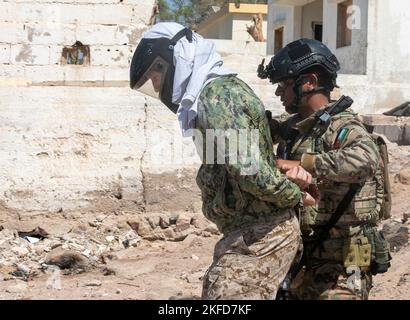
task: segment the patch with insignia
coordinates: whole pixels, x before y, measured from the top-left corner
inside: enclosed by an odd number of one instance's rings
[[[334,143],[334,149],[338,149],[347,135],[349,131],[350,130],[346,128],[342,128],[339,132]]]

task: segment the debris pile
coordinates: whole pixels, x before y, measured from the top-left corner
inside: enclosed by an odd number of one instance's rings
[[[43,273],[51,272],[54,268],[58,268],[64,274],[69,274],[87,272],[99,268],[103,274],[109,274],[109,270],[105,266],[108,261],[115,258],[114,253],[132,247],[139,247],[143,241],[181,241],[191,234],[204,237],[208,237],[219,232],[214,224],[209,223],[203,216],[197,216],[191,217],[184,213],[179,214],[175,213],[167,214],[157,213],[159,214],[136,214],[119,218],[118,216],[112,217],[106,214],[98,214],[94,219],[86,221],[74,221],[74,226],[66,233],[57,235],[43,226],[30,230],[17,230],[0,226],[0,280],[18,279],[27,281]]]

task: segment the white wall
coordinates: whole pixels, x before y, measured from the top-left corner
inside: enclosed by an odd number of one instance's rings
[[[367,53],[369,58],[367,72],[374,82],[387,81],[398,84],[410,82],[410,43],[409,39],[410,21],[410,1],[406,0],[397,0],[393,1],[381,0],[374,0],[369,2],[369,32]]]
[[[30,1],[23,2],[0,2],[0,24],[2,28],[0,35],[0,203],[2,207],[17,208],[23,215],[45,210],[53,212],[94,206],[95,202],[109,200],[121,194],[121,204],[147,210],[200,210],[199,191],[195,183],[195,175],[200,162],[190,138],[182,139],[175,116],[159,102],[141,95],[129,89],[129,64],[133,51],[146,28],[143,22],[149,19],[152,3],[145,1],[84,0],[80,5],[73,0],[49,1],[44,0]],[[256,69],[265,52],[266,43],[216,40],[216,45],[227,66],[237,70],[242,78],[262,97],[270,98],[270,88],[256,76]],[[64,45],[73,45],[76,39],[90,46],[91,66],[60,65],[61,52]],[[89,19],[84,18],[83,12],[87,12]]]
[[[272,54],[274,50],[274,29],[281,26],[285,26],[284,37],[284,45],[299,38],[304,37],[312,38],[311,21],[323,21],[323,42],[334,52],[335,52],[341,63],[342,73],[355,74],[365,74],[366,70],[367,30],[368,0],[354,0],[352,3],[360,8],[360,29],[352,31],[352,45],[348,47],[336,48],[337,22],[337,4],[344,0],[317,0],[313,2],[303,1],[270,0],[268,4],[268,53]]]
[[[246,26],[250,26],[253,24],[252,20],[253,14],[229,14],[220,18],[216,21],[210,26],[203,30],[198,31],[203,37],[213,39],[233,40],[242,41],[249,41],[254,42],[254,39],[248,34]],[[263,23],[263,34],[266,39],[267,33],[267,26],[266,15]]]
[[[290,5],[279,5],[274,2],[277,0],[268,0],[268,6],[267,43],[267,54],[274,54],[275,34],[275,29],[282,27],[284,27],[284,42],[283,40],[284,45],[294,40],[295,32],[294,19],[294,7]]]
[[[252,14],[234,14],[233,16],[232,27],[232,40],[236,40],[249,41],[254,42],[254,40],[247,31],[247,26],[249,26],[253,25],[253,24],[252,20],[253,16]],[[263,35],[266,40],[267,32],[267,26],[266,15],[263,15],[264,19],[263,24]]]
[[[123,199],[137,205],[143,203],[143,174],[141,167],[146,147],[147,102],[145,98],[128,89],[129,64],[133,51],[146,28],[146,24],[151,13],[153,1],[75,0],[50,1],[44,0],[17,1],[0,2],[0,120],[0,202],[6,206],[26,211],[69,209],[88,206],[102,195],[109,199],[114,192],[121,192]],[[91,66],[61,66],[60,61],[63,47],[73,45],[77,40],[90,47]]]
[[[312,39],[314,35],[313,32],[312,26],[312,22],[322,22],[323,18],[323,0],[317,0],[313,2],[306,5],[302,6],[302,15],[301,36],[303,37]]]
[[[367,42],[368,18],[368,0],[354,0],[353,5],[355,8],[351,18],[353,20],[353,16],[357,19],[353,25],[355,26],[352,30],[352,44],[346,47],[336,48],[337,44],[337,4],[344,1],[342,0],[324,0],[324,5],[323,12],[324,18],[323,41],[338,58],[341,65],[341,73],[352,74],[366,74]]]
[[[231,40],[233,36],[233,16],[231,15],[227,15],[220,18],[216,21],[210,26],[205,29],[199,31],[199,34],[206,38],[215,39],[222,39]]]

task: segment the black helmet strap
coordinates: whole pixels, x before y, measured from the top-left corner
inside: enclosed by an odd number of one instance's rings
[[[188,29],[189,28],[186,28],[182,29],[176,34],[175,35],[170,41],[173,46],[175,46],[178,41],[185,36],[186,36],[187,39],[191,44],[192,40],[192,30]]]
[[[302,88],[304,75],[300,75],[295,81],[294,87],[293,88],[295,95],[294,101],[293,101],[292,105],[288,108],[288,112],[293,114],[298,112],[298,107],[300,103],[302,98],[305,96],[319,92],[325,93],[329,95],[332,89],[330,85],[326,86],[320,86],[308,91],[304,92]]]
[[[160,96],[160,100],[174,113],[176,113],[178,109],[178,105],[172,102],[173,84],[174,75],[175,71],[175,67],[173,63],[173,53],[170,53],[171,59],[170,64],[171,62],[171,67],[168,71],[166,76],[165,83]],[[177,33],[173,38],[169,40],[168,50],[173,51],[176,44],[179,40],[185,36],[189,42],[192,42],[192,32],[189,28],[184,28]]]

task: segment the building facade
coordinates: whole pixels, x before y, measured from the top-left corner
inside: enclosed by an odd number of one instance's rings
[[[252,25],[253,16],[261,13],[263,18],[263,35],[266,39],[267,31],[267,4],[242,4],[236,5],[233,3],[228,3],[227,5],[219,9],[212,9],[213,11],[207,19],[200,23],[197,29],[197,32],[206,38],[215,39],[235,40],[244,41],[254,41],[247,31],[247,26]]]
[[[405,0],[269,0],[268,5],[268,25],[267,48],[268,54],[273,54],[287,43],[302,37],[316,39],[322,41],[334,52],[341,64],[340,84],[347,92],[351,91],[356,98],[358,111],[369,113],[377,113],[400,104],[410,99],[410,44],[407,33],[410,26],[410,2]]]

